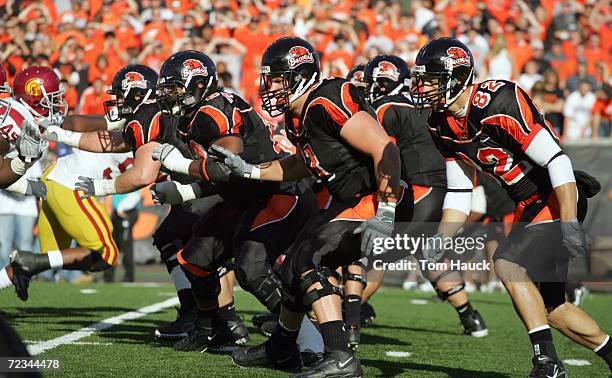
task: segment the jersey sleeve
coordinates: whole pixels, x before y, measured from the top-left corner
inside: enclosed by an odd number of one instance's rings
[[[392,104],[388,103],[380,106],[376,109],[376,114],[378,122],[382,125],[386,132],[395,144],[397,144],[397,140],[400,138],[401,124],[397,112],[394,111]]]
[[[158,140],[160,137],[162,128],[161,125],[162,112],[159,111],[148,117],[141,117],[130,121],[124,126],[123,133],[123,137],[127,145],[129,145],[134,152],[143,145],[152,141]]]
[[[231,111],[221,110],[218,106],[206,105],[199,109],[191,124],[191,134],[196,141],[207,148],[216,140],[224,136],[231,135],[240,135],[240,129],[243,123],[243,115],[236,107]]]
[[[550,124],[544,117],[527,93],[515,84],[506,84],[496,97],[496,101],[490,105],[489,112],[490,114],[482,120],[482,125],[493,125],[498,127],[502,130],[520,145],[521,150],[524,152],[529,149],[535,137],[541,132],[548,133],[554,142],[549,146],[545,146],[545,148],[554,149],[559,149],[559,142],[558,138]]]
[[[315,98],[309,106],[321,105],[328,117],[332,120],[337,133],[339,133],[339,129],[344,126],[347,121],[354,115],[360,111],[366,111],[374,117],[373,110],[367,103],[355,85],[347,81],[329,86],[329,90],[325,95]]]

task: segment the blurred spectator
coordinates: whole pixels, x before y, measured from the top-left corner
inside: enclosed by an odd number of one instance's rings
[[[99,115],[104,114],[103,102],[112,98],[106,93],[107,87],[101,78],[96,78],[91,86],[84,91],[81,97],[78,108],[78,113],[85,115]]]
[[[536,82],[541,81],[542,77],[538,70],[538,66],[536,61],[530,60],[525,65],[524,69],[524,73],[520,75],[518,82],[519,86],[528,92],[531,92],[532,87],[534,86]]]
[[[596,96],[592,91],[591,84],[586,81],[580,82],[579,89],[570,94],[566,99],[563,114],[565,118],[563,132],[564,141],[580,140],[589,138],[592,134],[592,111],[596,101]]]
[[[588,67],[585,60],[579,60],[578,62],[576,74],[571,76],[567,79],[566,86],[568,93],[578,90],[580,83],[586,81],[594,88],[597,86],[597,82],[595,78],[588,74]]]
[[[593,109],[593,138],[602,137],[612,137],[612,126],[611,122],[612,114],[612,87],[607,84],[596,90],[596,95],[597,99]]]
[[[367,50],[371,47],[375,47],[379,49],[384,54],[390,54],[393,49],[393,41],[388,37],[384,33],[383,26],[381,23],[377,23],[373,34],[368,37],[363,50]]]
[[[543,80],[535,84],[540,87],[537,91],[534,87],[534,95],[538,95],[542,97],[542,101],[540,105],[545,114],[546,118],[551,124],[557,133],[560,135],[562,134],[563,124],[564,94],[559,84],[559,78],[557,74],[553,69],[545,71]]]
[[[506,39],[502,36],[498,36],[496,39],[483,67],[483,71],[481,74],[484,79],[495,79],[510,80],[513,78],[515,69],[511,58],[506,47]]]
[[[138,218],[138,212],[142,201],[141,192],[137,191],[127,194],[117,194],[112,196],[112,204],[113,210],[111,218],[113,226],[113,237],[122,256],[122,264],[124,271],[123,282],[134,282],[135,269],[134,268],[134,254],[132,230]],[[115,269],[114,267],[104,272],[104,278],[105,282],[114,282]]]
[[[484,62],[488,53],[490,49],[489,44],[485,38],[474,28],[470,28],[467,33],[460,36],[457,38],[461,41],[470,49],[474,58],[475,70],[478,70],[485,66]]]

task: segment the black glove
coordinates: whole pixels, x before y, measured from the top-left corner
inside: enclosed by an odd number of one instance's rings
[[[573,219],[566,222],[561,222],[562,243],[568,250],[570,254],[570,258],[573,260],[584,257],[590,249],[591,245],[591,241],[589,236],[583,228],[579,221],[577,219]]]

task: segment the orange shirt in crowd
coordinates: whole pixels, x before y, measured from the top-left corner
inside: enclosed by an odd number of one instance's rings
[[[70,110],[74,110],[78,106],[79,98],[77,90],[74,87],[70,86],[65,86],[66,92],[64,95],[64,97],[68,105]]]
[[[81,97],[79,108],[79,114],[88,115],[100,115],[104,114],[104,107],[103,105],[104,101],[110,100],[111,96],[106,93],[106,89],[99,94],[96,94],[93,86],[84,90]]]

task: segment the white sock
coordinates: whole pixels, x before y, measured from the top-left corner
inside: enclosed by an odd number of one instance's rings
[[[55,251],[51,251],[47,252],[48,258],[49,258],[50,268],[54,270],[58,270],[62,268],[63,266],[63,258],[61,252],[58,250],[53,250]]]
[[[13,285],[12,282],[8,276],[6,269],[2,268],[4,269],[0,270],[0,290],[3,289],[4,289]]]
[[[304,316],[301,325],[297,340],[298,348],[299,346],[300,351],[304,351],[309,350],[315,353],[323,353],[324,347],[323,340],[321,334],[318,329],[314,326],[307,316]]]
[[[550,326],[548,325],[542,325],[544,326],[540,326],[528,331],[528,334],[530,334],[546,329],[550,329]]]
[[[180,266],[175,266],[172,270],[170,274],[171,279],[174,285],[177,292],[182,290],[189,289],[191,288],[191,284],[189,280],[188,280]]]
[[[594,352],[598,352],[600,350],[606,345],[610,338],[609,334],[608,336],[607,334],[606,337],[602,343],[593,350]],[[0,272],[0,288],[2,288],[1,285],[2,281],[1,274]]]

